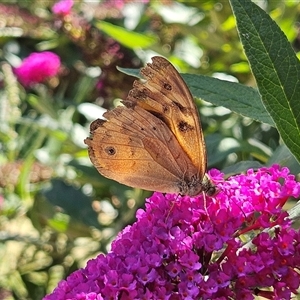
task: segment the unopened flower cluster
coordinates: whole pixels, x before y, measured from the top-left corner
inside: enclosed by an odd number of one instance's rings
[[[219,193],[212,198],[200,195],[194,198],[156,193],[146,201],[146,209],[137,211],[137,221],[123,230],[112,244],[111,252],[106,255],[102,254],[87,263],[86,267],[73,273],[65,280],[61,281],[53,293],[45,297],[44,300],[81,299],[122,299],[254,299],[255,294],[270,299],[289,299],[299,286],[300,252],[300,232],[291,228],[291,222],[282,207],[288,198],[300,196],[300,183],[296,182],[294,176],[289,174],[289,169],[274,165],[269,168],[262,168],[256,171],[250,170],[245,174],[233,176],[225,181],[217,170],[212,170],[209,175],[218,185]]]

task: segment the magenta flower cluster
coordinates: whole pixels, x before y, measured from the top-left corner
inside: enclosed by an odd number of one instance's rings
[[[52,8],[52,12],[57,15],[64,16],[68,16],[66,15],[70,14],[71,10],[73,6],[74,2],[73,0],[60,0],[54,4]]]
[[[233,176],[224,182],[223,175],[216,170],[211,171],[209,175],[218,185],[219,193],[212,198],[200,196],[193,198],[167,194],[154,193],[147,201],[145,210],[137,211],[137,221],[123,230],[112,244],[111,251],[106,255],[102,254],[87,263],[86,267],[73,273],[65,280],[61,281],[53,293],[45,297],[44,300],[80,299],[98,300],[105,299],[167,299],[172,300],[183,299],[187,300],[198,299],[254,299],[255,294],[270,299],[289,299],[299,286],[300,252],[300,233],[292,228],[288,214],[281,208],[289,197],[300,197],[300,183],[296,182],[294,176],[290,174],[288,169],[274,165],[268,168],[262,168],[256,171],[250,170],[245,174]]]
[[[42,52],[36,52],[32,53],[26,58],[25,58],[20,66],[14,69],[14,72],[21,84],[25,86],[25,87],[29,87],[37,83],[45,82],[45,80],[58,74],[61,64],[59,56],[52,52],[48,51]]]

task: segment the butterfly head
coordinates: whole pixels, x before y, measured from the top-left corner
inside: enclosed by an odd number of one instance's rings
[[[202,182],[203,190],[207,196],[211,197],[217,194],[218,192],[217,188],[216,187],[207,174],[205,174],[203,179]]]
[[[188,179],[187,178],[179,183],[180,194],[185,195],[192,196],[196,196],[204,192],[207,196],[211,197],[215,195],[218,192],[216,187],[207,174],[205,174],[202,180],[196,175],[194,175]]]

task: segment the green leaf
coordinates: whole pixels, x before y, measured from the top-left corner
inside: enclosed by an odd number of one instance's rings
[[[259,7],[248,0],[230,0],[233,11],[237,21],[237,26],[242,43],[253,73],[256,79],[257,83],[264,105],[273,119],[280,134],[284,142],[299,162],[300,160],[300,103],[299,99],[300,93],[300,86],[299,82],[300,74],[300,64],[296,55],[284,34],[274,21]]]
[[[254,89],[240,84],[202,75],[182,74],[182,76],[187,84],[193,96],[204,100],[216,105],[226,107],[232,111],[260,122],[266,123],[274,127],[274,121],[271,119],[262,102],[259,93]]]
[[[28,206],[31,205],[31,198],[29,192],[28,185],[30,181],[30,174],[34,161],[34,157],[31,155],[27,157],[26,158],[23,163],[21,168],[21,172],[19,178],[18,177],[17,189],[20,196],[23,201],[25,201]]]
[[[262,167],[263,165],[261,164],[257,161],[241,161],[233,165],[227,167],[222,170],[223,173],[226,174],[226,177],[233,176],[231,175],[239,174],[246,171],[251,168],[252,169],[257,169]]]
[[[274,126],[274,122],[266,110],[259,94],[254,88],[248,87],[238,83],[222,80],[208,76],[191,74],[181,74],[181,75],[185,81],[194,97],[202,99],[215,105],[225,107],[238,114],[254,119],[254,120]],[[117,67],[119,71],[138,78],[142,78],[138,69],[132,69]]]
[[[230,153],[237,151],[239,151],[240,147],[240,145],[238,141],[233,138],[224,138],[222,135],[218,134],[210,134],[205,137],[206,148],[207,146],[209,168],[221,162],[221,161],[226,159]]]
[[[248,143],[250,142],[235,139],[231,137],[224,137],[219,134],[210,134],[205,137],[206,147],[207,147],[209,167],[216,165],[222,161],[228,158],[228,155],[234,152],[238,152],[246,154],[247,153],[251,154],[254,157],[258,157],[262,161],[267,161],[269,157],[267,151],[258,145]]]
[[[66,232],[66,231],[68,228],[68,222],[65,220],[49,219],[48,221],[48,225],[52,227],[54,229],[59,232]]]
[[[143,78],[142,77],[140,73],[140,69],[124,68],[117,66],[117,68],[116,66],[117,70],[125,74],[139,78]]]
[[[287,148],[285,144],[278,146],[277,148],[274,152],[273,154],[268,161],[266,164],[270,166],[276,163],[281,165],[284,166],[288,167],[291,172],[291,173],[296,174],[300,173],[300,166],[299,164],[288,148]]]
[[[147,48],[157,42],[157,38],[155,36],[151,35],[146,35],[130,31],[123,28],[104,21],[98,21],[94,24],[98,29],[110,36],[124,46],[132,49],[141,48]]]
[[[44,191],[43,193],[47,200],[53,205],[63,208],[64,212],[69,215],[76,220],[80,221],[89,226],[93,226],[97,228],[100,226],[97,219],[97,215],[91,206],[91,199],[87,196],[80,190],[71,185],[66,184],[64,181],[58,179],[54,179],[50,182],[52,183],[51,187]]]
[[[46,114],[55,119],[57,118],[57,112],[54,107],[50,102],[49,99],[41,98],[40,98],[33,94],[28,94],[27,100],[30,105],[35,109],[42,114]]]

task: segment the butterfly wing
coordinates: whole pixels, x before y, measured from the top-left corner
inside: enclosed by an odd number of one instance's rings
[[[127,185],[148,190],[154,190],[162,192],[184,193],[188,193],[187,182],[191,182],[191,178],[197,173],[197,169],[192,165],[190,159],[182,149],[175,137],[166,124],[147,111],[139,107],[129,108],[120,106],[104,114],[106,121],[98,119],[91,124],[91,137],[86,139],[85,142],[89,147],[89,155],[92,162],[101,174],[107,177]],[[196,185],[202,183],[194,179]]]
[[[170,193],[179,193],[192,196],[197,195],[203,191],[212,196],[215,192],[215,187],[206,175],[206,150],[198,113],[191,94],[184,81],[174,67],[165,59],[161,57],[153,57],[151,63],[140,71],[146,80],[145,84],[135,80],[134,87],[124,102],[125,107],[118,107],[104,114],[107,120],[96,120],[90,125],[91,136],[84,141],[89,147],[89,155],[91,160],[101,174],[124,184],[142,189]]]
[[[138,106],[146,110],[164,122],[174,134],[180,145],[198,171],[198,177],[203,179],[207,166],[207,159],[205,143],[203,133],[200,124],[199,114],[194,102],[193,98],[185,82],[175,68],[164,57],[152,57],[152,63],[148,63],[146,67],[141,70],[141,74],[145,77],[146,82],[135,81],[133,87],[124,103],[128,107],[133,107]]]

